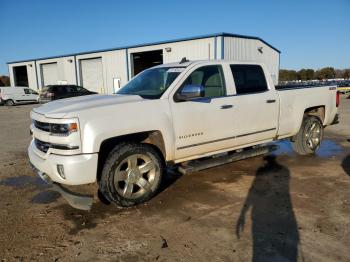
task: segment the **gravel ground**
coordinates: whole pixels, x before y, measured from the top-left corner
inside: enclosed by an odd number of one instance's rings
[[[100,202],[96,197],[91,211],[83,211],[72,208],[59,194],[40,180],[29,168],[26,148],[30,140],[29,131],[29,112],[35,105],[16,106],[11,108],[0,107],[0,238],[0,260],[5,261],[152,261],[341,261],[350,261],[350,99],[341,99],[341,123],[326,129],[324,142],[315,156],[301,157],[294,154],[287,141],[279,142],[280,150],[266,157],[258,157],[183,176],[173,173],[167,175],[163,191],[146,204],[131,208],[123,209]]]

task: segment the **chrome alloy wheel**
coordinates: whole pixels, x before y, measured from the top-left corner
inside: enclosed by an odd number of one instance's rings
[[[160,169],[155,163],[150,156],[143,154],[134,154],[125,158],[118,166],[115,170],[114,177],[114,184],[115,188],[119,194],[125,198],[130,199],[135,199],[141,197],[146,194],[156,189],[160,175]]]
[[[311,122],[309,126],[306,130],[305,134],[307,146],[312,150],[313,150],[317,149],[320,145],[322,138],[322,126],[317,122]]]

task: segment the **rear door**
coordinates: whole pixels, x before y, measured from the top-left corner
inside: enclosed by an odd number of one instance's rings
[[[259,65],[237,64],[231,64],[230,67],[235,85],[236,93],[233,97],[232,102],[234,106],[234,126],[233,133],[236,135],[235,146],[247,145],[256,142],[268,140],[274,138],[276,135],[278,122],[279,104],[278,95],[274,88],[272,83],[268,83],[265,77],[264,69]]]

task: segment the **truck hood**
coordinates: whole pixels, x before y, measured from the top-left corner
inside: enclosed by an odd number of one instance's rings
[[[140,96],[134,95],[86,95],[88,96],[83,96],[71,98],[63,99],[55,101],[50,102],[39,107],[34,109],[34,112],[44,115],[50,118],[64,118],[68,114],[73,115],[78,112],[87,109],[95,108],[100,107],[105,107],[113,105],[134,102],[144,100]]]

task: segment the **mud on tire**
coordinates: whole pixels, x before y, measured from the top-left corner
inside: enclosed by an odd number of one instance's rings
[[[157,192],[161,184],[162,176],[164,168],[164,163],[158,152],[151,146],[146,144],[130,143],[121,143],[114,147],[114,148],[109,154],[104,164],[99,184],[100,191],[109,201],[125,207],[142,203],[152,198]]]
[[[323,125],[319,118],[315,116],[311,116],[305,115],[300,129],[298,133],[293,137],[291,141],[293,149],[295,152],[301,155],[307,155],[314,154],[321,144],[323,137]]]

